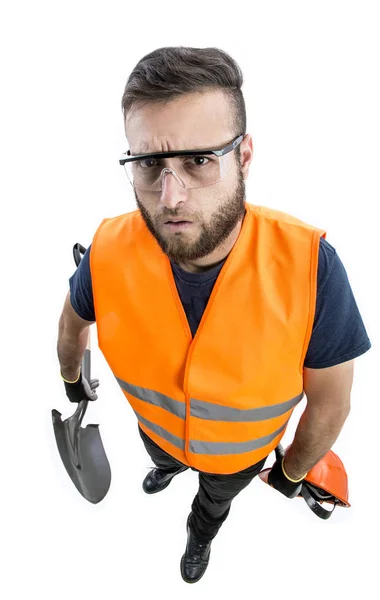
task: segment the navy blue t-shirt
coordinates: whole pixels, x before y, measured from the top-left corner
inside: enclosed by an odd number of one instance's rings
[[[336,365],[355,358],[365,353],[372,347],[358,308],[344,267],[335,250],[324,238],[320,238],[318,271],[317,278],[317,292],[316,309],[312,333],[304,363],[306,368],[324,368]],[[226,259],[205,273],[192,273],[185,271],[175,264],[171,263],[172,269],[178,292],[185,310],[191,331],[194,337],[218,275]],[[71,304],[79,316],[89,321],[95,321],[91,276],[89,260],[90,245],[75,272],[69,280]]]

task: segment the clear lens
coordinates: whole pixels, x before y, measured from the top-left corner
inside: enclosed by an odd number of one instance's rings
[[[173,170],[176,177],[180,184],[187,189],[195,189],[212,185],[222,180],[226,175],[230,168],[233,156],[233,151],[221,157],[210,155],[180,156],[166,159],[152,158],[144,159],[125,163],[124,165],[128,178],[132,185],[138,189],[149,191],[162,191],[163,178]]]

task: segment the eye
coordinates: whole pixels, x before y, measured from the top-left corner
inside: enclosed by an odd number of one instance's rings
[[[138,167],[143,168],[151,168],[157,166],[157,162],[155,159],[151,158],[149,159],[145,159],[137,162]]]
[[[202,166],[206,165],[209,161],[209,158],[208,158],[204,156],[192,156],[194,157],[189,157],[188,161],[195,161],[191,163],[191,166]]]

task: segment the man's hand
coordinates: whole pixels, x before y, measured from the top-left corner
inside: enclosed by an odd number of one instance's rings
[[[81,372],[78,381],[74,383],[69,383],[65,381],[64,382],[65,387],[67,396],[70,402],[77,403],[81,402],[83,400],[94,401],[99,398],[94,390],[99,386],[99,379],[91,379],[89,383],[82,375]]]
[[[306,475],[298,482],[294,482],[289,479],[286,475],[283,469],[282,465],[284,458],[279,458],[274,463],[271,470],[268,475],[268,484],[270,485],[287,497],[289,498],[293,498],[299,495],[302,487],[302,483]]]

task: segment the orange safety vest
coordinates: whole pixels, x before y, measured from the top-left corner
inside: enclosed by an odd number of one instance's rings
[[[165,451],[187,466],[212,474],[230,474],[244,469],[266,457],[281,441],[294,408],[303,398],[303,365],[312,331],[315,313],[319,240],[327,233],[280,211],[245,203],[246,213],[238,238],[219,273],[194,339],[176,287],[169,260],[145,225],[139,210],[103,220],[93,238],[90,262],[99,347],[136,415],[142,430]]]

